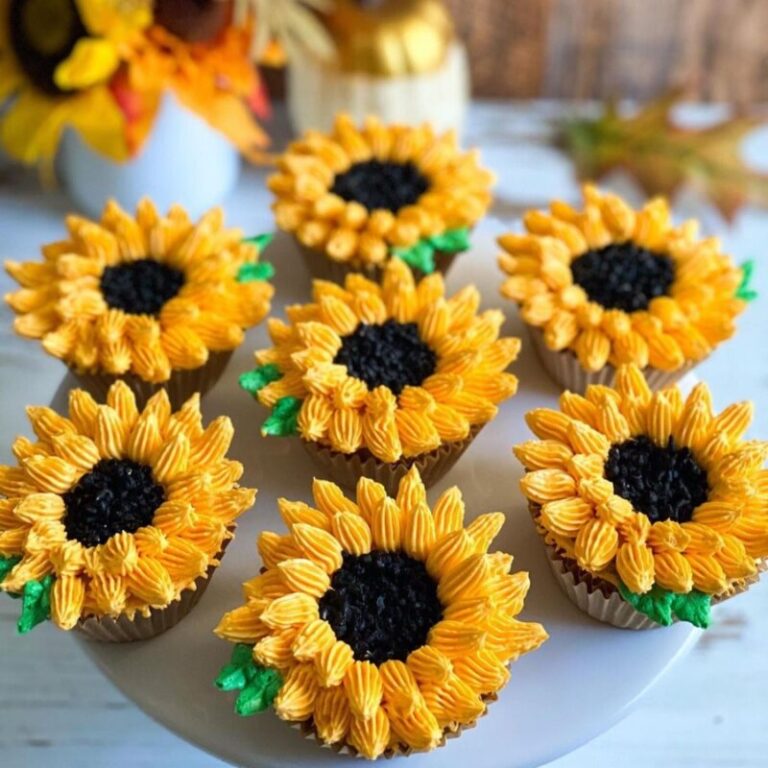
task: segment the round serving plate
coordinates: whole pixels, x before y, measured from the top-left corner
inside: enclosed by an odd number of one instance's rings
[[[408,757],[411,768],[518,768],[542,765],[588,741],[627,714],[633,703],[691,647],[700,633],[686,624],[639,632],[616,629],[594,621],[574,607],[554,581],[518,486],[522,470],[510,451],[513,445],[530,437],[523,416],[530,408],[556,405],[558,390],[545,375],[524,335],[523,353],[511,368],[521,381],[518,395],[501,406],[498,417],[483,430],[461,460],[429,494],[430,501],[451,484],[462,488],[470,519],[484,512],[504,510],[508,521],[495,545],[515,555],[514,569],[530,571],[532,584],[522,618],[542,622],[551,636],[547,644],[513,664],[511,682],[475,728],[431,754]],[[232,646],[211,634],[223,613],[241,604],[240,583],[257,574],[261,565],[254,542],[262,529],[284,530],[275,505],[278,497],[311,501],[311,481],[316,469],[297,439],[260,438],[259,428],[266,412],[237,387],[238,374],[253,367],[252,350],[268,345],[265,327],[252,330],[246,342],[235,354],[221,381],[204,399],[206,419],[228,413],[237,427],[231,454],[247,467],[242,483],[259,488],[256,506],[247,514],[201,602],[179,625],[154,640],[121,646],[80,641],[87,654],[125,695],[167,728],[219,758],[247,768],[309,768],[349,765],[352,758],[337,755],[304,738],[270,712],[243,720],[232,712],[234,695],[218,692],[213,683],[220,667],[228,661]],[[473,281],[482,291],[484,308],[502,307],[509,318],[504,330],[508,336],[525,334],[514,308],[497,294],[501,276],[496,264],[498,224],[488,223],[476,231],[474,249],[458,258],[448,277],[449,290]],[[286,304],[307,301],[310,279],[295,247],[288,238],[278,237],[265,254],[277,267],[275,312],[281,313]],[[66,392],[75,382],[67,377],[54,398],[55,408],[66,408]]]

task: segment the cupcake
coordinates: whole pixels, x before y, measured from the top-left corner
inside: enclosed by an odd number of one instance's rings
[[[18,315],[13,326],[19,335],[39,340],[48,353],[63,360],[87,390],[103,400],[111,383],[121,378],[131,387],[142,405],[158,389],[166,389],[175,409],[194,393],[204,394],[219,379],[234,349],[243,341],[245,329],[261,321],[269,310],[273,287],[265,281],[272,273],[271,265],[257,262],[261,246],[267,241],[262,236],[244,240],[240,231],[224,228],[222,210],[213,209],[194,224],[181,207],[175,206],[163,218],[147,198],[140,203],[134,219],[113,202],[106,204],[100,223],[76,216],[67,217],[68,239],[43,246],[43,262],[6,262],[7,271],[22,287],[4,298]]]
[[[653,394],[639,367],[628,364],[617,369],[616,389],[594,384],[587,388],[585,397],[566,391],[561,397],[559,410],[537,409],[526,414],[526,422],[539,439],[519,445],[513,450],[527,471],[520,483],[537,528],[545,542],[553,572],[566,594],[592,617],[623,628],[644,629],[683,620],[703,628],[709,626],[711,605],[743,591],[757,579],[768,554],[768,472],[762,468],[768,455],[768,442],[742,440],[752,418],[752,403],[733,404],[715,416],[708,387],[700,382],[685,399],[675,386]]]
[[[617,195],[599,193],[593,186],[584,186],[585,209],[579,211],[560,201],[552,202],[550,214],[531,210],[524,218],[527,234],[507,234],[498,239],[505,252],[498,261],[507,276],[501,294],[517,302],[543,365],[561,387],[582,393],[589,384],[613,385],[618,365],[634,364],[641,369],[654,391],[675,382],[735,332],[735,319],[754,295],[748,285],[751,267],[738,268],[722,253],[717,238],[697,239],[697,223],[692,220],[673,228],[666,200],[656,197],[636,213]]]
[[[389,262],[379,283],[358,274],[348,274],[344,286],[315,280],[311,304],[287,307],[288,323],[270,317],[268,328],[274,347],[256,352],[257,368],[240,377],[241,386],[272,411],[262,427],[263,435],[297,435],[321,468],[337,482],[353,489],[359,477],[368,476],[382,483],[392,494],[410,466],[417,466],[427,487],[439,480],[464,452],[483,425],[495,417],[498,404],[516,393],[517,378],[504,370],[518,356],[519,339],[498,337],[504,317],[498,309],[476,314],[481,297],[474,286],[467,286],[450,298],[445,298],[443,279],[436,273],[416,283],[409,267],[397,258]]]
[[[230,420],[222,416],[203,428],[197,394],[174,413],[165,390],[158,391],[140,413],[130,388],[119,380],[109,389],[106,404],[98,404],[85,390],[71,390],[67,418],[44,406],[26,409],[37,440],[20,437],[12,444],[17,466],[0,466],[0,590],[23,599],[18,629],[23,634],[47,618],[62,630],[76,630],[97,641],[120,642],[148,639],[172,627],[197,603],[233,534],[237,518],[253,504],[256,491],[238,486],[243,466],[225,457],[234,432]]]
[[[484,216],[491,202],[492,174],[479,166],[476,152],[461,153],[452,132],[438,137],[430,126],[411,127],[402,125],[385,126],[370,117],[359,130],[348,116],[339,116],[330,136],[312,130],[290,145],[278,161],[279,171],[267,181],[276,198],[273,208],[278,226],[296,237],[313,276],[341,281],[348,272],[360,272],[377,280],[384,265],[396,255],[421,273],[445,272],[457,254],[469,248],[471,228]]]
[[[240,690],[234,710],[243,717],[273,707],[278,716],[328,748],[368,758],[431,751],[465,728],[473,726],[509,680],[508,663],[539,647],[548,637],[542,625],[517,620],[530,584],[527,572],[510,573],[512,555],[487,551],[504,523],[503,513],[482,514],[464,528],[464,507],[457,487],[444,492],[430,511],[418,470],[412,469],[400,484],[396,500],[387,496],[383,486],[365,478],[359,482],[355,501],[346,498],[336,485],[315,479],[313,486],[315,509],[302,502],[278,501],[290,534],[263,532],[257,545],[264,564],[261,574],[244,584],[245,604],[226,614],[214,632],[236,645],[231,660],[215,682],[221,690]]]

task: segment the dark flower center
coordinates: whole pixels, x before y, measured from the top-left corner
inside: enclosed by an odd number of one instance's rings
[[[74,0],[10,0],[9,19],[10,44],[21,69],[38,89],[51,95],[62,94],[61,90],[55,83],[54,76],[57,66],[68,57],[79,40],[88,34],[78,13]]]
[[[215,39],[232,20],[233,4],[232,0],[155,0],[154,21],[181,39],[191,43],[206,42]]]
[[[383,385],[387,387],[397,396],[405,386],[417,386],[435,372],[437,357],[429,345],[420,338],[416,323],[400,323],[391,319],[380,325],[361,323],[353,333],[342,338],[342,345],[333,362],[347,366],[349,375],[364,381],[370,389]]]
[[[395,213],[402,208],[415,203],[429,189],[429,181],[412,162],[400,163],[371,160],[353,164],[347,171],[336,176],[331,191],[347,201],[356,201],[370,210],[385,209]]]
[[[69,491],[63,496],[66,507],[64,523],[68,538],[77,540],[87,547],[103,544],[116,534],[122,532],[132,533],[143,527],[151,524],[157,509],[165,500],[164,488],[155,481],[150,467],[128,460],[105,459],[100,461]]]
[[[675,276],[674,263],[668,256],[654,252],[628,241],[588,251],[575,259],[571,265],[574,282],[584,289],[590,300],[608,309],[618,309],[628,312],[645,310],[653,298],[667,294]]]
[[[161,310],[165,303],[177,295],[186,280],[182,271],[151,259],[143,259],[105,268],[101,277],[101,291],[107,304],[112,308],[119,309],[131,314],[142,314],[155,315]]]
[[[612,445],[604,469],[604,476],[614,484],[615,493],[631,502],[636,511],[642,512],[653,522],[671,520],[681,523],[691,520],[694,510],[707,500],[709,492],[707,472],[699,465],[689,447],[676,448],[672,436],[665,447],[660,447],[644,435]]]
[[[437,596],[437,584],[428,573],[423,563],[401,552],[388,552],[376,550],[368,554],[360,556],[345,553],[342,567],[333,574],[330,588],[319,601],[320,617],[330,624],[337,638],[347,643],[352,649],[357,660],[380,664],[388,660],[405,660],[410,653],[425,644],[430,629],[442,619],[443,608]]]

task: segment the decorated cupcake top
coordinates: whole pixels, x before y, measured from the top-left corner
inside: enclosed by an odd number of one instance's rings
[[[339,116],[329,136],[313,131],[291,144],[279,161],[279,170],[267,183],[277,199],[273,207],[279,228],[295,234],[303,246],[323,252],[333,260],[360,266],[383,264],[392,255],[397,255],[426,274],[435,269],[434,252],[458,252],[469,248],[469,230],[484,216],[491,200],[492,174],[479,166],[476,152],[461,153],[452,134],[437,136],[429,126],[411,127],[401,125],[385,126],[372,117],[359,130],[348,116]]]
[[[234,431],[230,420],[222,416],[203,428],[197,395],[173,414],[164,389],[151,398],[140,414],[131,390],[120,380],[109,389],[106,404],[99,405],[84,390],[71,390],[67,418],[46,407],[28,407],[28,415],[37,440],[20,437],[12,444],[18,466],[0,466],[0,590],[23,597],[19,631],[25,632],[49,617],[59,628],[69,630],[84,618],[149,615],[150,609],[166,607],[214,565],[225,541],[231,537],[236,519],[254,503],[255,491],[237,486],[244,467],[226,457]]]
[[[476,314],[481,297],[474,286],[468,286],[452,297],[445,299],[443,278],[436,273],[416,283],[409,267],[400,259],[392,259],[378,284],[358,274],[348,275],[344,286],[318,280],[314,281],[312,304],[287,307],[288,323],[270,317],[268,327],[274,347],[255,353],[259,367],[241,377],[241,386],[273,410],[261,431],[269,435],[299,434],[307,441],[318,442],[346,455],[364,449],[385,463],[429,452],[443,444],[460,441],[496,415],[498,403],[516,393],[517,377],[503,371],[517,356],[521,344],[517,338],[498,338],[504,318],[498,309]]]
[[[660,624],[669,625],[674,617],[707,627],[712,598],[724,595],[757,572],[759,562],[768,555],[768,470],[762,468],[768,455],[768,442],[742,439],[752,419],[752,403],[736,403],[715,415],[708,386],[700,382],[685,399],[676,387],[652,394],[639,368],[631,365],[618,368],[616,389],[595,385],[588,387],[585,397],[566,391],[561,397],[560,410],[537,409],[526,414],[526,422],[539,439],[524,443],[513,449],[527,471],[520,484],[549,543],[584,569],[616,584],[625,600]]]
[[[754,295],[747,285],[752,267],[737,268],[721,250],[717,238],[697,239],[697,223],[689,220],[679,227],[673,227],[667,202],[659,197],[635,212],[619,197],[584,186],[585,205],[581,212],[558,200],[552,203],[550,213],[531,211],[524,218],[527,234],[507,234],[498,239],[505,252],[498,261],[507,276],[501,294],[519,303],[524,321],[542,332],[545,345],[553,351],[571,350],[585,370],[596,373],[607,365],[633,364],[671,372],[704,358],[721,342],[735,333],[735,319]]]
[[[22,336],[41,340],[44,350],[81,372],[120,375],[131,373],[150,383],[167,381],[173,370],[198,368],[206,363],[211,353],[234,350],[244,339],[244,330],[260,322],[269,310],[273,287],[265,281],[272,273],[271,265],[257,262],[263,238],[244,239],[240,230],[224,228],[222,211],[214,208],[194,224],[180,206],[174,206],[165,217],[159,215],[152,202],[144,198],[133,218],[112,201],[106,205],[100,223],[76,216],[67,217],[68,239],[43,246],[43,262],[6,262],[7,271],[23,288],[4,297],[18,316],[13,327]]]
[[[396,500],[388,497],[382,485],[364,477],[358,483],[356,500],[347,499],[336,485],[316,479],[313,484],[315,506],[279,499],[280,512],[291,533],[262,532],[258,546],[266,569],[244,585],[246,604],[226,614],[215,633],[239,645],[216,682],[222,690],[241,690],[235,706],[239,715],[250,715],[272,705],[280,718],[293,722],[310,721],[321,742],[348,746],[372,760],[389,749],[430,750],[440,745],[446,732],[474,723],[485,711],[487,698],[495,695],[509,680],[508,663],[542,644],[548,636],[541,625],[517,620],[530,584],[527,572],[510,573],[512,555],[487,551],[505,521],[502,513],[483,514],[464,527],[464,505],[457,487],[444,492],[430,511],[418,471],[414,468],[401,481]]]

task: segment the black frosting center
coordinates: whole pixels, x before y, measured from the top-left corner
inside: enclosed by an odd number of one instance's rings
[[[176,296],[184,284],[185,278],[183,271],[151,259],[142,259],[105,268],[101,277],[101,290],[105,300],[110,307],[132,314],[142,314],[155,315],[161,310],[165,303]]]
[[[410,653],[425,644],[430,629],[442,619],[443,609],[437,595],[437,584],[428,573],[423,563],[401,552],[389,552],[375,550],[368,554],[359,556],[344,553],[343,564],[333,575],[330,588],[319,601],[320,617],[329,623],[338,639],[347,643],[353,650],[355,659],[380,664],[388,660],[405,660]]]
[[[347,171],[336,176],[331,191],[347,201],[355,201],[365,206],[368,210],[385,209],[395,213],[403,207],[414,204],[429,189],[429,181],[413,163],[384,162],[377,160],[354,163]]]
[[[387,386],[397,396],[406,385],[417,386],[435,372],[437,356],[430,346],[420,338],[417,323],[400,323],[391,319],[380,325],[361,323],[352,334],[342,338],[342,345],[333,362],[346,366],[350,375],[362,380],[372,389],[382,385]]]
[[[667,294],[675,275],[673,262],[670,257],[647,249],[628,241],[588,251],[572,261],[571,268],[574,282],[584,289],[590,300],[608,309],[620,309],[626,312],[645,310],[653,298]]]
[[[653,522],[671,520],[681,523],[691,520],[694,510],[708,499],[709,487],[706,472],[699,464],[688,447],[676,448],[672,436],[665,447],[659,446],[645,436],[640,436],[612,445],[604,469],[604,476],[614,484],[615,493],[631,502],[636,511],[642,512]]]
[[[77,540],[88,548],[107,542],[113,535],[122,532],[132,533],[143,527],[151,524],[157,509],[165,500],[164,488],[155,481],[150,467],[128,460],[105,459],[100,461],[69,491],[63,496],[66,507],[64,523],[68,538]]]
[[[74,0],[58,0],[54,2],[39,0],[10,0],[9,17],[9,28],[10,44],[20,67],[35,87],[51,96],[63,93],[54,80],[55,70],[70,54],[79,40],[88,35],[77,10]]]

